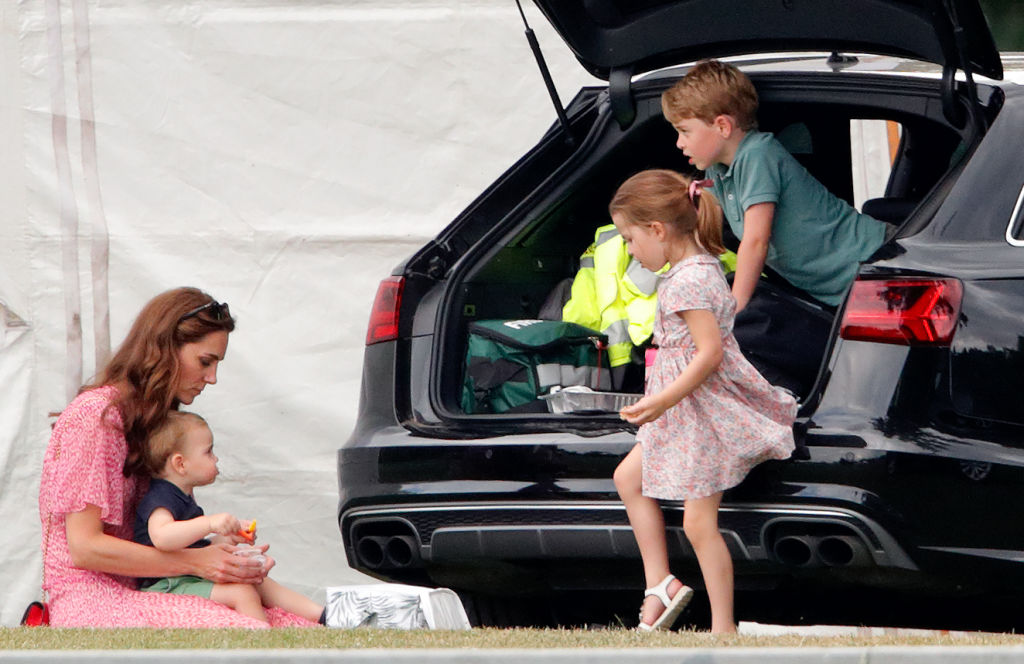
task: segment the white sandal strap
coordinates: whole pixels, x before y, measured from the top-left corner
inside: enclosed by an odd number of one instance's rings
[[[673,574],[668,574],[660,583],[653,587],[646,589],[644,593],[645,598],[652,595],[657,597],[662,602],[663,606],[667,608],[671,604],[671,599],[668,595],[667,589],[669,585],[675,578]]]

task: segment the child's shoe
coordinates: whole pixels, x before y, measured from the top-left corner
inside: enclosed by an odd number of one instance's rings
[[[678,617],[688,604],[694,593],[693,588],[683,585],[670,600],[668,596],[668,587],[675,578],[671,573],[655,586],[644,591],[645,598],[652,595],[658,598],[665,608],[652,625],[643,622],[641,610],[641,617],[637,627],[637,631],[646,632],[670,629]]]

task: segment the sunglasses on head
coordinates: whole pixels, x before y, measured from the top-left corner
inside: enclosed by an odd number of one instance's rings
[[[215,321],[223,321],[231,318],[228,304],[212,300],[204,304],[189,311],[180,317],[179,323],[207,311],[209,318]]]

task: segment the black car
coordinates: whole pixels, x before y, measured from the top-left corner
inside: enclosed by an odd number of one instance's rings
[[[368,332],[357,426],[339,452],[339,524],[350,566],[388,581],[446,586],[461,592],[473,619],[482,624],[588,622],[613,614],[633,621],[643,582],[637,546],[612,482],[613,469],[634,443],[635,430],[613,413],[467,412],[462,400],[470,324],[476,321],[536,319],[564,281],[573,278],[597,227],[609,223],[606,206],[617,185],[646,167],[688,168],[661,113],[660,95],[699,58],[727,57],[751,77],[760,95],[759,128],[780,135],[801,133],[800,161],[834,193],[854,203],[852,133],[866,120],[887,126],[893,153],[878,196],[862,204],[864,211],[895,226],[896,235],[862,266],[839,311],[816,381],[801,397],[793,459],[765,463],[725,495],[719,521],[734,558],[738,591],[785,590],[796,603],[842,591],[962,598],[1022,594],[1024,577],[1024,89],[1020,85],[1020,60],[1000,57],[976,0],[816,0],[809,2],[730,0],[537,0],[541,9],[589,71],[610,83],[580,90],[545,136],[431,242],[419,250],[381,282]],[[701,580],[682,528],[682,505],[665,504],[673,571],[695,585]],[[788,306],[804,306],[769,274],[760,285]]]

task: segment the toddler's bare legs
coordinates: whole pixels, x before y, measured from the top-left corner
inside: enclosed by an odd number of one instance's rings
[[[235,584],[214,584],[211,594],[210,599],[235,610],[242,614],[264,622],[268,622],[263,607],[263,603],[256,586],[250,584],[239,583]]]
[[[670,573],[663,513],[657,501],[642,495],[642,447],[637,443],[615,470],[613,477],[617,491],[625,506],[630,523],[634,532],[643,562],[646,585],[649,588],[657,585]],[[645,599],[642,610],[642,621],[650,626],[665,608],[657,597],[651,596]],[[668,597],[674,597],[683,584],[675,579],[668,587]]]
[[[696,554],[706,586],[712,611],[712,633],[732,633],[737,630],[734,622],[733,575],[733,568],[731,556],[718,528],[718,511],[723,494],[719,492],[709,497],[685,501],[684,522],[684,531]]]
[[[305,596],[293,590],[274,581],[268,577],[260,584],[256,588],[264,606],[280,608],[305,618],[313,622],[317,622],[325,608]]]

